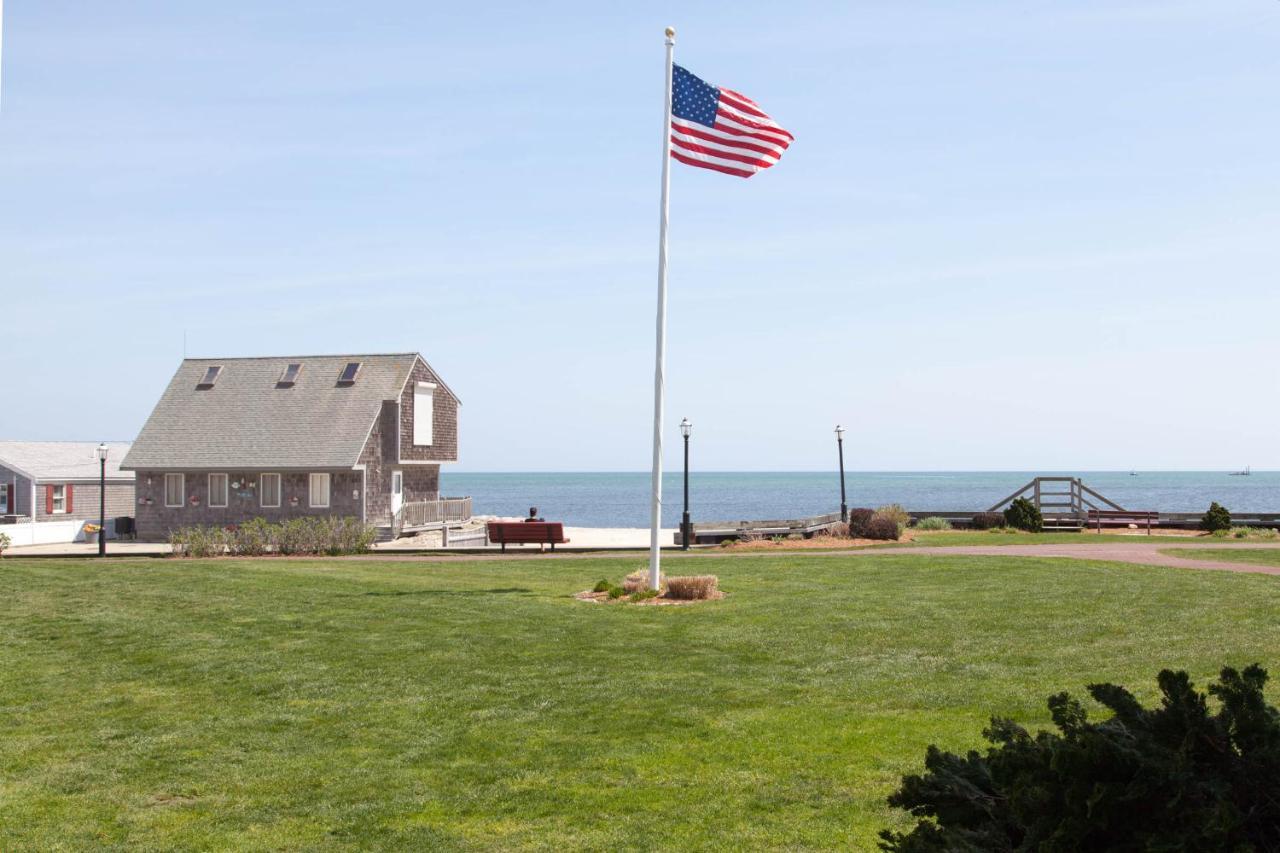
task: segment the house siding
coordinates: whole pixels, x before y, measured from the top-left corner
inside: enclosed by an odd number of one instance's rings
[[[277,522],[299,517],[352,517],[364,519],[364,473],[358,470],[268,471],[176,471],[138,470],[136,483],[138,502],[136,508],[138,538],[143,541],[164,541],[172,529],[189,525],[222,525],[239,524],[257,518]],[[310,473],[331,473],[330,508],[313,508],[308,506]],[[165,507],[164,502],[164,473],[184,473],[186,501],[183,507]],[[260,507],[260,477],[262,473],[279,473],[281,477],[281,507]],[[228,473],[228,507],[212,507],[208,506],[208,477],[210,473]],[[197,506],[190,503],[193,496],[199,500]],[[239,482],[240,489],[230,485]]]
[[[417,359],[401,396],[400,405],[399,460],[403,462],[452,462],[458,460],[458,432],[457,428],[458,402],[445,388],[438,376],[430,369],[422,359]],[[433,398],[432,446],[414,446],[413,441],[414,411],[414,390],[418,382],[433,383],[437,386]]]
[[[407,502],[435,500],[439,497],[439,464],[418,464],[402,465],[397,462],[397,435],[398,407],[396,401],[388,401],[384,406],[361,454],[360,461],[366,472],[367,492],[366,510],[368,523],[376,525],[388,525],[391,518],[391,479],[393,470],[403,471],[403,500]]]
[[[83,521],[98,521],[100,483],[80,480],[40,480],[35,485],[35,518],[37,522],[78,520]],[[5,466],[0,466],[0,484],[16,485],[14,507],[10,508],[9,513],[30,519],[32,515],[32,481]],[[134,515],[134,483],[107,482],[105,516],[108,520],[116,517]],[[45,494],[47,485],[71,485],[73,489],[72,511],[68,513],[49,514],[46,510]]]

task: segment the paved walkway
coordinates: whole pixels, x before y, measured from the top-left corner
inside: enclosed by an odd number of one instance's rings
[[[1238,543],[1218,541],[1184,545],[1166,542],[1130,542],[963,546],[915,546],[821,550],[770,550],[726,552],[720,549],[700,549],[685,553],[663,549],[667,559],[694,559],[717,556],[762,557],[793,555],[876,557],[908,554],[948,556],[994,556],[1078,559],[1185,568],[1280,575],[1280,566],[1275,566],[1197,558],[1196,551],[1227,549],[1236,550],[1280,548],[1280,543]],[[617,557],[619,547],[631,547],[630,536],[621,542],[604,539],[602,550],[583,553],[545,552],[540,556],[533,547],[522,554],[512,546],[512,554],[500,555],[495,548],[469,554],[440,552],[425,554],[396,553],[389,549],[365,555],[334,559],[410,561],[493,560],[499,559],[582,558]],[[26,555],[88,556],[97,553],[96,545],[75,543],[12,548],[5,553],[14,558]],[[169,545],[110,541],[108,545],[108,556],[121,557],[168,554]],[[643,543],[635,542],[637,557],[643,557]]]
[[[989,546],[925,546],[868,550],[866,554],[892,554],[906,552],[917,554],[1001,556],[1049,557],[1093,560],[1186,568],[1222,570],[1249,573],[1280,574],[1280,567],[1247,563],[1195,558],[1195,551],[1216,550],[1279,549],[1280,543],[1234,543],[1218,541],[1202,544],[1175,544],[1165,542],[1135,542],[1040,544]]]

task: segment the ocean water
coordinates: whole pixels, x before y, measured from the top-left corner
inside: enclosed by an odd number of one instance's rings
[[[911,511],[984,511],[1036,476],[1078,476],[1089,486],[1127,509],[1151,509],[1169,512],[1203,512],[1214,499],[1233,511],[1280,512],[1280,472],[1253,472],[1251,476],[1230,476],[1224,472],[1095,472],[847,472],[848,506],[874,507],[898,502]],[[649,523],[649,473],[453,473],[445,469],[441,476],[441,494],[473,497],[474,513],[484,515],[522,516],[535,504],[543,517],[576,526],[603,527],[647,527]],[[840,495],[837,472],[695,472],[690,475],[690,513],[695,521],[798,518],[839,511]],[[682,474],[678,471],[664,474],[663,526],[677,527],[682,507]]]

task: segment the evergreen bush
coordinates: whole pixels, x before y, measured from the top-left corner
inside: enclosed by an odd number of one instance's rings
[[[1040,532],[1043,528],[1043,519],[1040,510],[1028,498],[1016,498],[1004,512],[1004,523],[1009,527],[1031,532]]]
[[[1208,690],[1220,707],[1211,713],[1205,694],[1196,690],[1185,672],[1162,671],[1157,678],[1163,699],[1157,707],[1145,709],[1127,689],[1111,684],[1090,685],[1089,694],[1112,713],[1104,722],[1090,722],[1083,706],[1064,692],[1048,698],[1048,706],[1057,731],[1031,734],[1009,719],[994,718],[983,734],[993,746],[961,756],[928,747],[923,775],[908,775],[888,802],[921,819],[909,833],[881,832],[881,850],[905,853],[940,851],[1124,850],[1203,851],[1280,850],[1280,711],[1266,704],[1263,691],[1268,674],[1256,664],[1240,672],[1226,667]]]
[[[1202,530],[1212,532],[1222,530],[1229,530],[1231,526],[1231,517],[1228,509],[1222,506],[1215,501],[1211,505],[1209,509],[1202,518],[1200,525]]]

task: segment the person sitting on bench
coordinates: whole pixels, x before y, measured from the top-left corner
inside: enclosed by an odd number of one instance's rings
[[[523,520],[526,522],[542,522],[545,520],[538,516],[538,508],[535,506],[529,508],[529,516]]]

